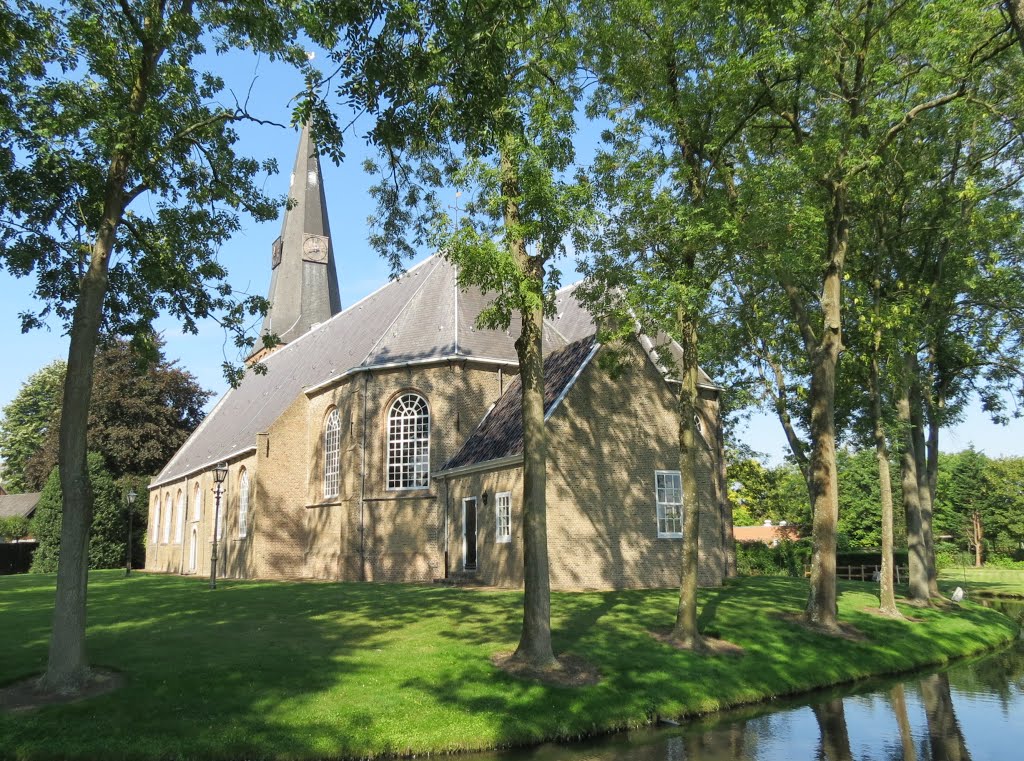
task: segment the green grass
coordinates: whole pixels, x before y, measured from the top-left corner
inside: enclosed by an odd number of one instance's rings
[[[944,588],[953,589],[957,586],[961,586],[970,594],[986,596],[1024,597],[1024,570],[983,567],[979,568],[968,567],[962,568],[946,568],[939,572],[939,580]]]
[[[127,580],[114,570],[90,576],[88,646],[92,664],[121,671],[126,682],[120,690],[88,701],[0,716],[0,756],[23,758],[125,759],[130,758],[269,758],[302,759],[478,749],[575,736],[647,723],[655,717],[699,713],[873,675],[911,669],[999,645],[1016,635],[1012,622],[973,603],[954,611],[914,610],[921,623],[896,622],[865,612],[878,603],[870,583],[841,583],[840,616],[867,635],[863,643],[837,640],[810,632],[780,615],[803,609],[806,581],[780,578],[748,578],[700,594],[702,626],[745,648],[743,657],[700,658],[655,642],[647,631],[668,628],[678,599],[675,590],[552,595],[556,652],[572,651],[598,665],[604,677],[598,685],[581,689],[557,688],[511,678],[490,665],[489,655],[515,647],[521,613],[522,594],[403,585],[225,582],[213,593],[198,579],[138,574]],[[0,577],[0,686],[41,671],[44,666],[53,596],[53,576]]]

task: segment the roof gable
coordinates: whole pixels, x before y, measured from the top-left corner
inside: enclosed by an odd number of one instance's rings
[[[398,363],[459,358],[471,358],[518,364],[513,337],[519,335],[521,323],[517,315],[506,331],[475,328],[475,319],[491,299],[477,291],[460,291],[455,266],[436,254],[345,310],[264,358],[266,374],[247,373],[237,388],[229,390],[153,481],[154,486],[178,479],[254,448],[256,434],[266,430],[302,392],[353,372]],[[553,350],[566,346],[566,340],[546,323],[543,340],[546,348]]]
[[[523,425],[521,409],[521,378],[517,376],[456,454],[446,463],[441,472],[453,470],[521,454],[523,450]],[[544,407],[546,420],[558,406],[581,372],[589,363],[598,348],[592,337],[585,337],[549,354],[544,360]]]

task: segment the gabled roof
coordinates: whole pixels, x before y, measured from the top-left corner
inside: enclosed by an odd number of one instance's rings
[[[520,376],[517,376],[457,453],[441,469],[441,473],[518,455],[523,452],[523,424],[521,410]],[[591,335],[547,355],[544,362],[544,398],[545,420],[552,414],[580,374],[594,355],[598,346]]]
[[[577,288],[581,285],[582,281],[558,290],[555,299],[556,316],[552,321],[557,329],[567,340],[572,341],[595,334],[597,327],[592,315],[581,303],[576,295]],[[662,374],[669,378],[676,378],[676,368],[681,366],[683,351],[681,346],[665,332],[659,332],[654,338],[645,334],[640,336],[640,342],[648,356]],[[716,389],[720,388],[702,369],[698,368],[698,384]],[[661,354],[662,349],[666,350],[677,367],[667,368],[662,361]]]
[[[247,373],[238,387],[228,391],[152,483],[153,487],[181,478],[253,449],[256,433],[265,432],[301,392],[361,370],[389,365],[457,358],[517,364],[514,340],[521,328],[517,317],[506,331],[476,329],[475,319],[491,299],[477,291],[459,291],[455,267],[437,254],[265,358],[266,374]],[[554,351],[567,343],[546,321],[543,339],[546,348]]]
[[[41,496],[40,492],[33,493],[11,494],[0,495],[0,518],[15,517],[21,517],[30,518],[34,512]]]

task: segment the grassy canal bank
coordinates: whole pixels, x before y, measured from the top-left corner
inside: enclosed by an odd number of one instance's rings
[[[126,580],[117,571],[91,574],[88,644],[92,663],[121,673],[124,685],[109,694],[76,703],[13,713],[0,711],[0,757],[97,759],[172,758],[218,759],[355,757],[478,749],[584,735],[755,701],[878,674],[912,669],[996,646],[1016,636],[1013,623],[972,603],[947,611],[903,609],[918,622],[888,620],[868,612],[878,603],[872,584],[841,582],[840,617],[864,635],[860,641],[839,640],[811,632],[791,620],[806,600],[804,579],[748,578],[700,594],[702,627],[744,648],[742,656],[700,657],[659,643],[648,633],[669,628],[678,598],[675,590],[552,595],[556,652],[572,652],[597,666],[603,678],[593,687],[561,688],[515,679],[491,666],[490,655],[515,647],[521,612],[521,594],[417,586],[249,582],[225,582],[212,593],[201,579],[138,575]],[[0,687],[42,670],[46,656],[54,581],[51,576],[0,577]]]

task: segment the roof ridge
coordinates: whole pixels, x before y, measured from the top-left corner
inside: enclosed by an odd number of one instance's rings
[[[425,286],[427,282],[436,271],[436,267],[431,270],[398,311],[395,316],[385,329],[380,334],[377,340],[373,343],[364,356],[356,366],[360,366],[366,363],[380,344],[387,336],[391,330],[406,312]],[[410,274],[413,270],[408,270],[405,274]],[[429,258],[436,258],[436,254]]]
[[[395,279],[390,279],[374,291],[355,302],[350,306],[334,315],[330,318],[307,331],[293,341],[285,344],[277,351],[273,352],[259,361],[264,363],[298,344],[306,337],[318,333],[336,320],[352,311],[397,282],[403,277],[414,272],[439,256],[438,254],[432,254],[425,259],[407,270]]]

